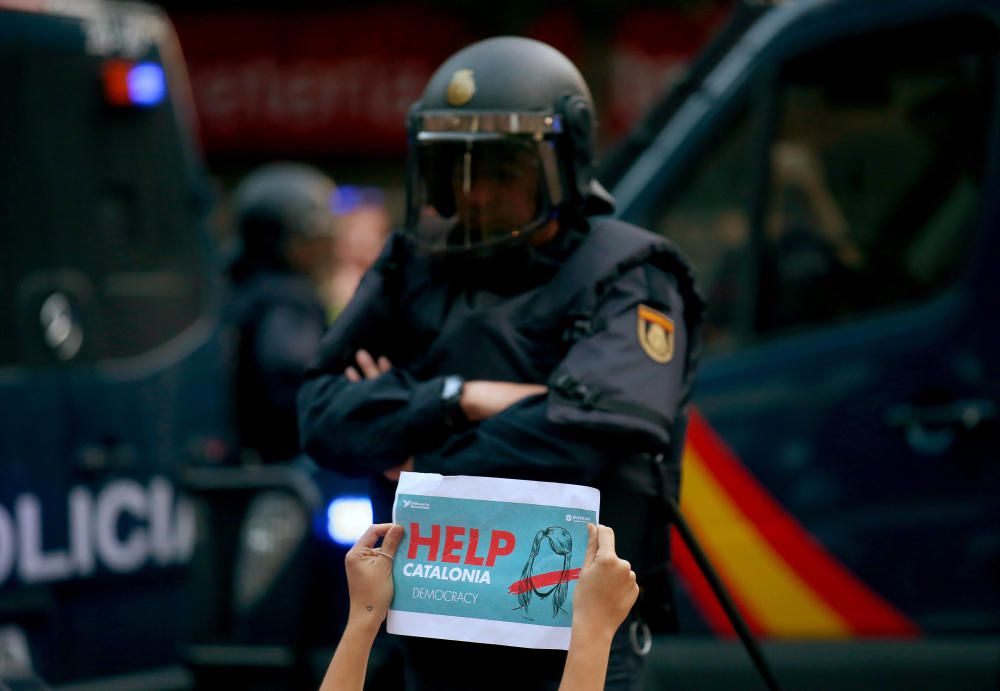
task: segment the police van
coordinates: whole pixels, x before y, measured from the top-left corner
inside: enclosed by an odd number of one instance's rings
[[[196,544],[193,505],[178,492],[177,468],[221,452],[225,418],[211,301],[213,272],[206,229],[207,187],[192,139],[193,113],[177,40],[164,14],[138,3],[116,4],[93,1],[4,0],[0,5],[0,66],[4,95],[0,118],[0,513],[0,688],[28,688],[33,681],[61,689],[176,689],[191,685],[180,645],[186,634],[183,577]]]
[[[994,688],[1000,676],[1000,330],[1000,205],[1000,123],[997,106],[1000,47],[1000,2],[979,0],[801,0],[778,3],[743,3],[678,84],[608,160],[604,173],[622,218],[670,237],[693,260],[708,306],[703,350],[684,458],[681,507],[753,630],[766,640],[780,678],[794,688]],[[737,688],[748,665],[736,650],[684,646],[684,638],[664,645],[657,665],[663,679],[698,679],[698,688]],[[730,628],[687,552],[678,545],[675,563],[682,582],[682,632],[713,631],[726,635]]]

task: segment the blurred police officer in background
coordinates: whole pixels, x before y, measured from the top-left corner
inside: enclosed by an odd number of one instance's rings
[[[305,367],[315,356],[327,324],[326,309],[318,297],[322,286],[330,280],[335,222],[331,206],[336,189],[332,180],[314,168],[298,163],[274,163],[257,169],[242,181],[233,194],[234,218],[239,244],[238,255],[229,270],[234,290],[225,315],[231,338],[232,389],[238,437],[244,462],[289,461],[299,453],[295,401]]]
[[[616,531],[620,554],[632,563],[642,590],[639,606],[615,636],[607,680],[608,689],[636,689],[649,625],[665,627],[672,618],[664,495],[677,496],[679,460],[701,311],[688,266],[669,242],[648,232],[599,215],[613,211],[613,200],[593,177],[594,109],[587,85],[571,62],[545,43],[506,36],[476,43],[451,57],[436,71],[409,117],[408,216],[404,232],[395,234],[324,341],[299,396],[300,427],[305,450],[318,463],[344,472],[397,474],[401,470],[507,477],[587,484],[602,491],[601,519]],[[405,638],[407,689],[557,688],[563,653]]]

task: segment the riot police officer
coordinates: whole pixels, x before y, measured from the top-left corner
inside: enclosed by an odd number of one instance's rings
[[[231,343],[231,383],[237,431],[244,461],[289,461],[299,453],[295,400],[306,367],[316,354],[326,325],[326,311],[318,297],[320,284],[325,281],[331,264],[335,218],[330,206],[336,189],[332,181],[317,169],[298,163],[272,163],[256,170],[240,183],[233,195],[234,220],[239,242],[237,257],[229,269],[233,292],[224,316]]]
[[[409,115],[408,214],[405,230],[392,236],[373,270],[365,276],[354,299],[325,337],[298,399],[303,447],[319,464],[354,473],[421,471],[584,483],[602,489],[602,519],[615,529],[621,554],[633,564],[643,591],[642,606],[615,638],[606,688],[636,689],[645,625],[670,619],[667,530],[661,496],[677,492],[679,453],[702,308],[688,266],[669,242],[646,231],[598,215],[613,211],[613,200],[593,177],[594,108],[588,87],[572,63],[551,47],[529,39],[506,37],[481,41],[455,54],[438,69]],[[406,638],[407,689],[556,688],[562,664],[558,653]]]

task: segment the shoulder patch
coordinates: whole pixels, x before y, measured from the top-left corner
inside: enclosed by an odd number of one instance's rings
[[[666,364],[672,360],[674,353],[674,322],[664,314],[645,305],[640,304],[637,309],[637,333],[639,343],[646,355],[657,363]]]

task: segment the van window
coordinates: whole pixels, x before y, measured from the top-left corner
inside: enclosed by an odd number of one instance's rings
[[[709,151],[696,154],[683,184],[652,217],[653,229],[673,239],[694,262],[699,282],[709,302],[705,338],[707,350],[716,352],[749,340],[840,322],[928,299],[951,285],[962,271],[974,235],[988,145],[988,127],[992,116],[993,64],[997,43],[994,25],[971,17],[838,41],[787,59],[771,81],[772,126],[748,128],[746,114],[720,129]],[[751,141],[767,132],[767,147]],[[763,194],[761,205],[753,203],[755,194]],[[763,171],[763,183],[751,171]]]
[[[972,237],[980,201],[992,96],[992,35],[979,26],[918,28],[836,44],[790,60],[779,81],[777,122],[772,143],[766,213],[762,223],[762,257],[756,330],[763,334],[848,319],[883,308],[919,302],[941,291],[959,276]],[[941,39],[950,35],[963,37],[961,47]]]
[[[66,46],[8,45],[0,56],[0,72],[7,97],[0,113],[0,284],[0,367],[61,362],[91,362],[139,355],[168,341],[194,322],[202,312],[206,295],[204,248],[199,243],[195,169],[169,95],[151,107],[115,107],[105,102],[101,79],[103,59]]]
[[[652,222],[652,230],[669,238],[679,246],[694,266],[699,287],[708,300],[705,316],[704,340],[708,348],[718,351],[736,344],[741,325],[752,306],[752,296],[745,288],[751,279],[750,222],[750,159],[749,115],[744,110],[735,116],[732,126],[724,129],[724,135],[713,143],[706,155],[698,158],[698,165],[670,197],[663,197],[668,203],[664,212]]]

